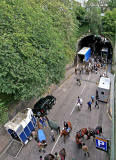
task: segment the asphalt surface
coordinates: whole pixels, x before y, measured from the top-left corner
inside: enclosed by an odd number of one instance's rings
[[[47,139],[48,145],[46,148],[46,153],[40,153],[37,144],[35,140],[33,139],[24,147],[23,148],[16,159],[21,160],[39,160],[40,155],[43,155],[43,157],[48,153],[52,153],[53,155],[56,151],[58,152],[64,147],[66,150],[66,160],[84,160],[85,158],[84,154],[80,148],[79,150],[75,142],[75,138],[76,132],[80,130],[82,128],[87,128],[89,127],[94,128],[100,124],[103,128],[103,134],[102,136],[108,139],[111,139],[111,132],[112,124],[110,119],[107,113],[107,104],[102,102],[99,102],[99,109],[95,108],[95,104],[93,102],[92,106],[92,110],[91,113],[88,109],[87,101],[88,102],[89,101],[91,96],[93,95],[95,96],[97,86],[96,83],[91,83],[94,82],[98,82],[99,78],[100,72],[104,72],[100,70],[98,74],[92,73],[88,75],[84,73],[81,77],[83,80],[81,86],[78,86],[76,82],[75,75],[73,74],[59,87],[53,92],[53,94],[57,99],[57,101],[55,105],[48,115],[48,118],[55,121],[60,125],[61,129],[63,128],[63,122],[66,121],[71,121],[72,125],[72,130],[69,137],[66,138],[66,142],[64,145],[63,137],[58,137],[60,136],[56,134],[56,141],[51,143],[50,138],[50,128],[48,127],[44,129]],[[109,155],[105,152],[100,150],[95,147],[95,143],[92,138],[90,140],[86,140],[86,136],[83,141],[84,141],[87,146],[88,146],[90,154],[90,157],[86,157],[86,159],[91,160],[109,160]],[[75,107],[76,102],[78,96],[82,97],[83,101],[83,105],[80,111],[78,111]],[[14,158],[8,155],[5,151],[0,158],[0,160],[13,160]]]

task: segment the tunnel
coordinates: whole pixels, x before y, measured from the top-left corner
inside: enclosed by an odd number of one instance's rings
[[[82,62],[83,61],[83,57],[81,55],[79,58],[78,53],[82,48],[87,47],[91,49],[91,55],[92,57],[96,57],[100,59],[100,57],[102,57],[106,59],[106,63],[108,64],[112,64],[113,50],[112,44],[111,44],[110,40],[101,35],[96,35],[90,34],[92,35],[88,35],[80,39],[80,41],[78,43],[77,51],[74,61],[74,65],[76,66],[78,62]]]

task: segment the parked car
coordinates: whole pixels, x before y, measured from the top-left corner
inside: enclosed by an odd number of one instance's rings
[[[56,101],[56,98],[55,97],[51,95],[47,95],[46,97],[42,98],[34,105],[33,112],[37,117],[43,116],[47,115],[47,110],[53,109],[52,108],[52,106],[55,105]]]

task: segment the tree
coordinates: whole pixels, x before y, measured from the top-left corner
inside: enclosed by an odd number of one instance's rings
[[[102,19],[103,27],[103,31],[104,35],[106,35],[112,37],[113,37],[113,40],[115,38],[115,34],[116,24],[116,9],[115,7],[112,11],[108,11],[106,12],[104,17]]]
[[[87,15],[86,19],[88,19],[88,22],[90,27],[90,31],[95,34],[99,34],[101,31],[101,10],[98,3],[98,0],[88,0],[85,5],[86,5],[86,17]]]
[[[73,9],[70,9],[70,5],[65,4],[57,0],[56,1],[52,0],[49,1],[45,0],[9,0],[0,1],[0,64],[0,93],[10,95],[15,99],[25,99],[36,96],[41,96],[45,91],[48,86],[53,83],[59,83],[64,76],[66,63],[68,63],[75,53],[75,46],[77,30],[78,26],[75,22],[74,16]]]

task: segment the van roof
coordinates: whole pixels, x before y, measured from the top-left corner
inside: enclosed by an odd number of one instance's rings
[[[98,87],[101,88],[109,90],[110,88],[110,78],[105,77],[101,77],[99,83]]]
[[[90,50],[90,48],[88,47],[84,47],[77,53],[80,55],[85,55],[88,50]]]

